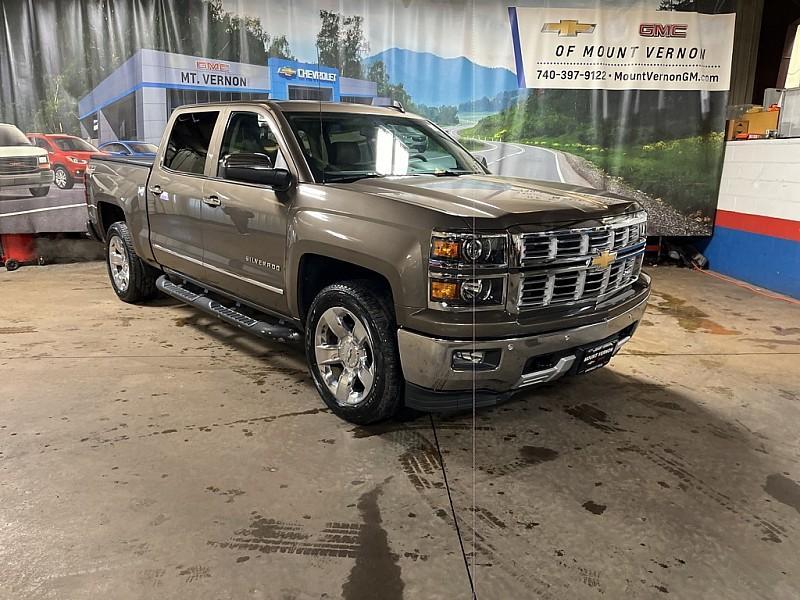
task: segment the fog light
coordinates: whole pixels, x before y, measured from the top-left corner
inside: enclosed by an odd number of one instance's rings
[[[448,281],[432,280],[430,290],[431,300],[436,301],[445,301],[457,299],[459,295],[458,288],[458,283],[454,281]]]
[[[453,352],[452,359],[452,369],[457,371],[478,370],[489,370],[494,369],[498,366],[501,353],[499,349],[493,349],[489,350],[458,350]]]

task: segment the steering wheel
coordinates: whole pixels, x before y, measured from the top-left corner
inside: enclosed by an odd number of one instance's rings
[[[421,160],[425,162],[429,162],[428,158],[422,154],[421,153],[417,153],[412,155],[408,158],[413,159],[417,159]]]

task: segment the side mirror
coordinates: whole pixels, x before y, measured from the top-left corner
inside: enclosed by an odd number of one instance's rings
[[[267,155],[259,153],[236,153],[223,158],[220,176],[230,180],[269,186],[278,191],[285,191],[291,186],[291,173],[287,170],[274,167],[271,160]]]

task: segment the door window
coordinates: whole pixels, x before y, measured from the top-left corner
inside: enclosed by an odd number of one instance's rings
[[[231,116],[223,138],[218,169],[218,175],[223,161],[230,155],[242,153],[266,155],[270,160],[273,167],[287,169],[288,167],[284,157],[279,147],[277,138],[263,115],[253,112],[235,112]]]
[[[109,152],[118,153],[128,154],[127,148],[123,145],[118,143],[110,143],[112,144],[105,145],[102,149]]]
[[[174,122],[164,155],[164,168],[180,172],[199,175],[203,174],[211,138],[218,115],[218,111],[208,111],[206,112],[190,112],[179,115]]]

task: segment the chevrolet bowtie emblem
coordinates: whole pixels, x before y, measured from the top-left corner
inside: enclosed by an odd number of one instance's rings
[[[581,33],[593,33],[593,32],[597,24],[585,24],[575,20],[566,20],[562,19],[557,23],[545,23],[542,28],[542,33],[558,33],[559,37],[575,37]]]
[[[605,250],[592,258],[590,265],[598,268],[602,270],[607,269],[616,259],[618,253],[609,250]]]

